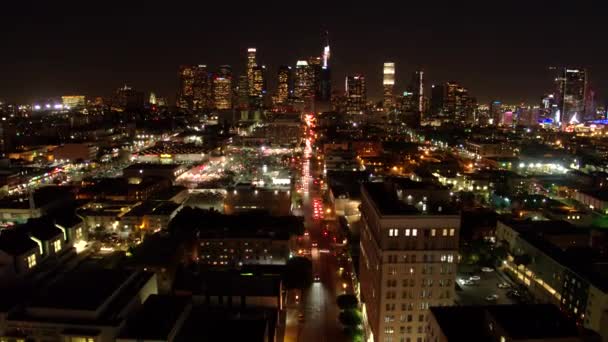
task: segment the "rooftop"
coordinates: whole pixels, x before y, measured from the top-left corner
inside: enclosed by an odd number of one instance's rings
[[[384,183],[364,183],[362,186],[363,191],[367,193],[371,199],[376,209],[381,215],[390,216],[415,215],[423,215],[427,214],[438,215],[445,215],[454,214],[457,212],[449,205],[429,205],[426,211],[423,212],[413,205],[409,205],[405,203],[398,198],[394,184],[382,182]],[[402,189],[410,189],[412,188],[404,187]],[[414,188],[417,189],[425,189],[423,188]]]
[[[178,168],[182,166],[178,164],[169,164],[147,163],[137,163],[129,166],[122,170],[138,170],[142,169],[145,170],[154,169],[169,170],[173,170]]]
[[[549,338],[559,338],[580,336],[575,322],[565,317],[556,306],[548,304],[535,304],[531,305],[507,305],[473,306],[431,307],[430,309],[437,321],[443,333],[449,341],[470,341],[487,342],[494,341],[489,323],[493,321],[504,329],[509,338],[521,340],[537,340]]]
[[[118,337],[124,339],[167,341],[169,340],[169,336],[176,327],[181,316],[185,314],[191,302],[191,297],[158,295],[150,295],[145,302],[140,311],[127,321],[125,330]]]

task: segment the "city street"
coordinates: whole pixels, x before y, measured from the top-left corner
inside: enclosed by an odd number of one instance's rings
[[[342,331],[342,327],[338,320],[339,310],[336,303],[336,296],[344,292],[342,280],[338,276],[338,261],[336,256],[337,252],[332,244],[333,232],[335,232],[335,223],[322,222],[323,214],[319,209],[319,204],[322,210],[322,195],[313,180],[321,173],[310,161],[312,154],[311,140],[307,140],[302,167],[302,210],[305,221],[305,228],[309,235],[306,239],[310,242],[311,256],[313,267],[313,276],[318,279],[313,282],[312,286],[304,291],[299,305],[290,306],[288,302],[287,323],[285,341],[347,341],[348,339]],[[303,314],[303,318],[298,320],[298,314]],[[351,292],[351,288],[346,289]]]

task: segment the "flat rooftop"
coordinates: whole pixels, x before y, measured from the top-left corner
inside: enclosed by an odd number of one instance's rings
[[[127,322],[125,330],[118,336],[121,339],[168,341],[169,336],[176,326],[181,316],[185,314],[187,309],[191,303],[191,298],[182,296],[150,295],[146,300],[142,308],[134,315]]]
[[[381,215],[388,216],[419,215],[431,214],[432,215],[445,215],[456,214],[457,212],[454,208],[448,205],[429,205],[426,212],[420,210],[413,205],[409,205],[400,200],[397,195],[394,185],[389,183],[364,183],[362,186],[363,191],[367,193],[371,199],[374,205]],[[404,191],[409,188],[403,188]]]
[[[40,291],[31,301],[28,306],[32,307],[75,310],[82,310],[93,311],[98,309],[114,293],[133,275],[133,271],[114,269],[104,269],[100,268],[94,269],[78,268],[63,275]]]
[[[449,341],[468,341],[489,342],[495,340],[489,330],[489,322],[494,321],[504,329],[509,338],[520,340],[539,340],[543,339],[573,337],[580,336],[576,323],[563,315],[556,306],[548,304],[534,304],[532,305],[507,305],[473,306],[431,307],[430,309],[440,326],[442,331]]]

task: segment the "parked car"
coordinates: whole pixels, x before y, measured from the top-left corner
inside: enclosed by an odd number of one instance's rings
[[[487,301],[492,302],[498,301],[496,300],[500,297],[496,294],[493,294],[488,296],[484,299]]]
[[[498,288],[503,289],[509,289],[511,287],[510,284],[509,284],[505,282],[501,283],[499,283],[497,284]]]

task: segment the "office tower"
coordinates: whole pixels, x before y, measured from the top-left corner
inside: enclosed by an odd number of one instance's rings
[[[213,96],[212,92],[213,80],[207,69],[207,65],[200,65],[192,66],[193,73],[192,92],[192,104],[191,109],[198,110],[207,110],[213,108]]]
[[[312,97],[314,94],[313,88],[314,84],[314,72],[312,68],[306,60],[299,60],[296,64],[295,77],[294,94],[296,98],[302,100]]]
[[[241,75],[238,79],[236,90],[237,100],[236,106],[240,109],[247,109],[249,105],[249,96],[248,75]]]
[[[111,105],[112,110],[122,111],[132,109],[138,109],[143,108],[144,102],[144,96],[143,92],[137,91],[131,87],[124,85],[126,86],[117,89],[112,98]]]
[[[277,97],[277,101],[279,104],[283,104],[287,103],[289,98],[290,98],[293,91],[292,86],[292,77],[291,66],[279,66],[278,75]]]
[[[416,109],[421,115],[424,111],[424,71],[415,71],[413,75],[410,87],[411,92],[414,94],[416,106]]]
[[[263,105],[267,90],[266,87],[266,67],[263,65],[256,65],[253,69],[253,89],[250,89],[250,100],[252,108],[261,108]]]
[[[421,341],[426,337],[429,313],[429,307],[453,305],[458,255],[460,216],[457,211],[450,208],[445,203],[449,202],[449,189],[403,179],[390,183],[366,183],[361,186],[361,219],[360,296],[365,309],[372,339],[376,341]]]
[[[308,64],[312,79],[312,92],[315,99],[320,99],[322,90],[321,86],[322,66],[322,61],[321,57],[308,57]]]
[[[442,111],[444,116],[446,116],[453,124],[461,124],[471,117],[473,102],[468,93],[468,90],[457,83],[451,81],[444,84],[444,93]]]
[[[194,67],[190,65],[182,65],[179,69],[179,86],[176,104],[178,108],[185,110],[192,108],[194,80],[194,73],[195,75]]]
[[[359,75],[346,76],[346,83],[345,85],[347,101],[347,114],[361,114],[365,111],[366,103],[366,88],[365,79],[363,75]]]
[[[331,74],[329,60],[330,62],[330,48],[329,43],[328,34],[326,31],[325,36],[325,45],[323,49],[322,62],[320,86],[320,93],[319,100],[322,101],[329,102],[331,99]]]
[[[232,71],[230,65],[224,65],[220,67],[218,72],[213,78],[213,95],[214,105],[215,109],[221,110],[230,109],[232,108]]]
[[[503,112],[504,112],[503,107],[501,101],[496,100],[491,102],[489,110],[490,112],[490,118],[492,119],[492,123],[495,125],[500,125]]]
[[[383,68],[383,86],[384,98],[383,107],[385,111],[391,111],[395,106],[394,88],[395,78],[395,63],[391,62],[385,62]]]
[[[256,48],[248,48],[247,53],[247,72],[248,86],[249,96],[255,96],[258,94],[255,94],[254,89],[254,69],[257,65],[256,56]]]
[[[443,104],[445,97],[445,88],[443,84],[433,84],[431,87],[430,113],[431,116],[436,118],[441,116],[443,111]]]
[[[586,71],[583,69],[578,69],[564,68],[561,75],[555,79],[558,89],[559,117],[559,122],[563,125],[578,123],[583,121],[583,116],[585,112],[585,103],[587,87],[587,82]]]

